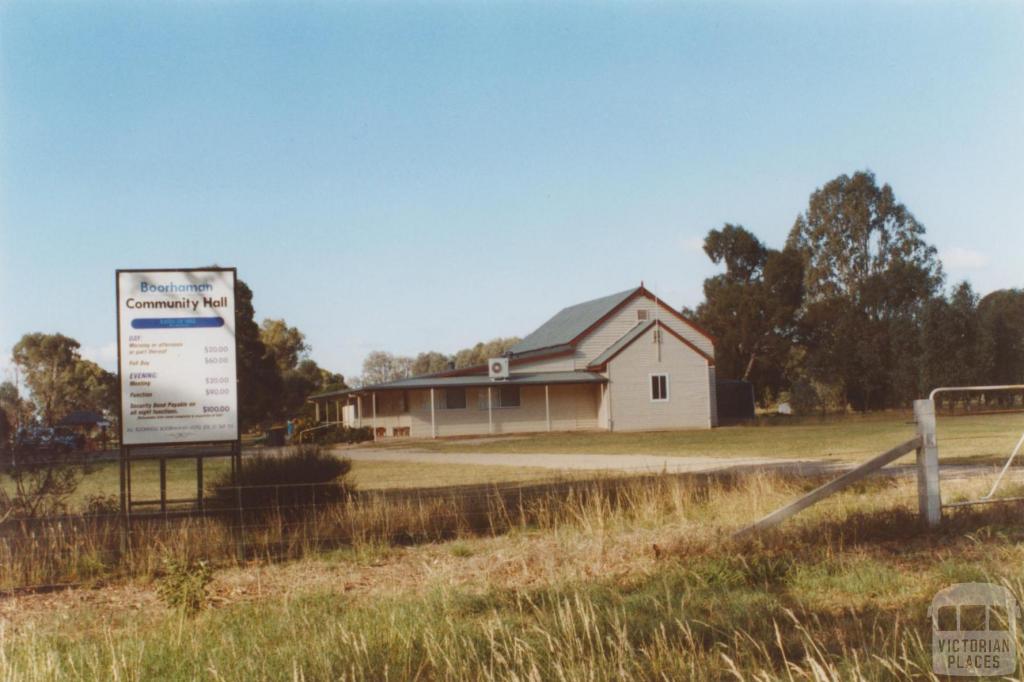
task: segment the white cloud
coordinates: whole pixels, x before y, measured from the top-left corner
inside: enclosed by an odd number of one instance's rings
[[[112,372],[117,370],[117,345],[115,341],[102,346],[82,346],[80,349],[80,355],[84,358],[92,361],[99,365],[105,369]]]
[[[986,268],[990,262],[989,256],[977,250],[958,247],[954,247],[941,252],[941,259],[944,265],[948,268],[960,270],[972,270]]]

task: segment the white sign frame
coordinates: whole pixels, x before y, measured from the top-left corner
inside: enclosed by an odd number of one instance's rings
[[[240,439],[237,369],[238,350],[236,315],[237,268],[207,267],[203,268],[183,268],[117,269],[115,276],[117,308],[119,428],[122,447],[139,447],[236,442]],[[131,342],[139,343],[139,337],[172,339],[178,349],[169,351],[158,365],[164,368],[157,376],[176,366],[180,372],[172,372],[175,401],[189,403],[188,407],[201,407],[210,400],[207,389],[228,388],[228,395],[211,398],[228,410],[218,414],[231,415],[216,422],[217,416],[205,417],[197,414],[174,417],[177,428],[171,438],[154,431],[133,432],[141,417],[131,414],[131,393],[136,387],[132,385],[128,375],[137,368],[128,366]],[[212,277],[199,284],[217,284],[208,291],[164,291],[159,287],[177,275],[189,285],[205,275]],[[218,383],[208,387],[203,366],[197,364],[199,356],[205,360],[206,347],[218,347],[215,354]],[[158,285],[151,291],[122,291],[122,280],[139,278],[148,274]],[[139,308],[137,313],[127,306],[130,298],[137,307],[140,301],[180,301],[181,308]],[[154,404],[159,403],[159,391],[142,389],[139,393],[150,392]],[[227,296],[223,308],[213,307]]]

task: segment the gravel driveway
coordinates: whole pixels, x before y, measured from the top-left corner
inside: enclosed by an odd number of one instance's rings
[[[729,458],[692,456],[680,457],[634,454],[550,454],[542,453],[520,454],[482,453],[443,453],[413,449],[364,449],[352,448],[338,453],[355,461],[380,461],[503,466],[545,468],[557,470],[605,470],[642,472],[646,471],[691,472],[699,472],[741,467],[788,464],[793,465],[801,464],[790,459],[754,458]]]
[[[796,475],[816,475],[841,472],[856,466],[855,462],[836,460],[798,460],[782,458],[686,456],[682,457],[644,454],[486,453],[441,453],[413,448],[379,449],[344,448],[336,451],[340,455],[356,461],[374,461],[501,466],[539,468],[566,471],[596,471],[692,473],[741,469],[755,470],[760,469],[783,470]],[[983,477],[993,480],[1000,466],[989,464],[958,464],[943,464],[940,474],[943,480]],[[911,456],[898,463],[885,467],[875,475],[904,476],[916,475],[916,467]],[[1014,468],[1008,473],[1007,482],[1024,480],[1024,466]]]

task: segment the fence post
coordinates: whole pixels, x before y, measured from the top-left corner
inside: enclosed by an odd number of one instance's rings
[[[917,429],[923,443],[917,451],[917,471],[919,511],[922,521],[929,527],[934,528],[941,523],[941,501],[939,483],[939,467],[935,404],[932,398],[914,401],[914,412]]]
[[[245,529],[242,490],[241,486],[237,485],[238,481],[236,480],[236,496],[238,507],[238,515],[239,519],[238,528],[238,533],[236,539],[236,551],[240,562],[244,562],[245,558],[244,543],[244,537]]]
[[[320,551],[319,534],[319,528],[320,518],[318,512],[316,496],[316,484],[312,484],[312,517],[314,522],[313,526],[314,540],[314,544],[316,551]]]

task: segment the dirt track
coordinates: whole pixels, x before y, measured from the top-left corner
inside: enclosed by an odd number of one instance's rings
[[[743,467],[754,467],[770,465],[792,465],[801,464],[791,459],[702,457],[698,456],[677,457],[656,455],[626,454],[552,454],[542,453],[520,454],[484,453],[441,453],[415,449],[365,449],[353,448],[344,450],[343,456],[358,461],[385,461],[547,468],[557,470],[618,471],[629,472],[655,472],[666,471],[672,473],[702,472]]]
[[[346,448],[337,454],[358,461],[390,461],[394,462],[478,465],[543,468],[559,471],[591,471],[651,473],[664,471],[670,473],[694,473],[731,470],[782,470],[800,475],[818,475],[831,472],[840,472],[853,467],[857,463],[840,460],[798,460],[782,458],[733,458],[694,456],[677,457],[660,455],[630,454],[581,454],[547,453],[516,454],[512,453],[441,453],[413,448],[403,449]],[[994,476],[1000,467],[990,464],[957,464],[944,464],[940,473],[943,479],[953,479]],[[914,475],[917,467],[910,461],[883,468],[879,475]],[[1021,467],[1014,467],[1006,481],[1020,481],[1024,474]]]

